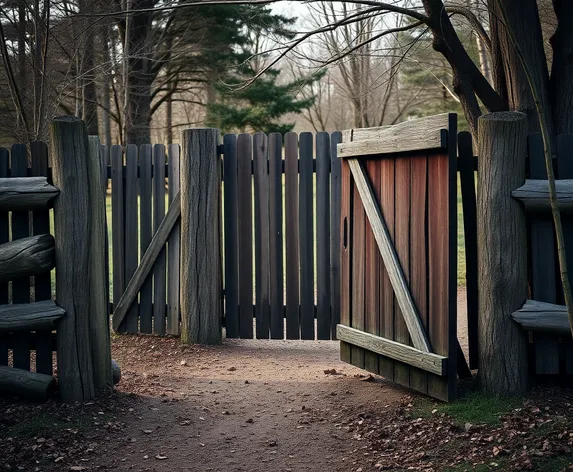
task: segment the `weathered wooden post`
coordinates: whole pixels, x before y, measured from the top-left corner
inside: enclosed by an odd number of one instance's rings
[[[111,384],[111,360],[103,371],[102,359],[110,349],[109,339],[101,331],[106,311],[99,313],[105,292],[105,266],[102,261],[104,247],[103,234],[102,205],[99,162],[90,162],[90,156],[86,124],[78,118],[66,116],[53,119],[51,130],[53,181],[60,191],[54,206],[54,218],[56,269],[56,303],[65,310],[66,315],[57,327],[57,352],[59,389],[62,400],[66,402],[83,401],[93,398],[105,382]]]
[[[479,340],[479,381],[482,389],[493,394],[511,395],[525,392],[528,383],[527,362],[527,341],[525,332],[511,318],[511,314],[522,306],[527,296],[527,262],[526,221],[524,209],[520,203],[512,198],[511,192],[525,182],[527,125],[526,115],[519,112],[498,112],[480,116],[478,124],[478,140],[479,158],[477,207],[479,314],[478,320]]]
[[[181,162],[180,188],[181,194],[181,287],[180,291],[181,321],[181,342],[186,343],[215,344],[222,342],[222,271],[221,248],[221,168],[219,155],[217,149],[219,134],[217,129],[206,128],[183,130],[182,141],[183,156]]]

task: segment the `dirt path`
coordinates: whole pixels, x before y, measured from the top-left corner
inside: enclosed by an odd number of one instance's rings
[[[107,448],[97,459],[100,470],[175,471],[330,471],[373,470],[372,458],[360,451],[362,444],[345,425],[349,416],[359,414],[366,404],[383,410],[408,393],[381,381],[364,381],[364,372],[339,362],[338,342],[227,341],[220,347],[181,347],[176,340],[142,337],[122,337],[114,341],[114,356],[122,366],[124,377],[119,387],[121,391],[137,393],[143,398],[132,410],[133,421],[128,421],[119,444]],[[324,374],[329,369],[335,369],[336,374]]]

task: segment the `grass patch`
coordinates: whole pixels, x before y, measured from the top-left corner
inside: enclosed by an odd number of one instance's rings
[[[416,403],[413,413],[419,417],[427,417],[433,415],[432,411],[437,410],[435,413],[443,413],[448,415],[458,424],[465,425],[466,423],[496,425],[501,423],[500,417],[514,409],[522,406],[522,399],[516,398],[507,398],[497,397],[478,392],[474,392],[451,403],[443,404],[438,404],[428,400],[420,401]]]

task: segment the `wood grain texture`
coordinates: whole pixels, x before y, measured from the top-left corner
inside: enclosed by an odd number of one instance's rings
[[[59,320],[65,315],[65,311],[50,300],[47,300],[38,302],[26,304],[12,304],[0,306],[0,331],[9,332],[20,331],[53,330],[58,320]],[[51,347],[50,349],[50,361],[51,359]]]
[[[251,136],[247,134],[240,134],[237,141],[238,157],[238,215],[239,273],[239,325],[240,337],[244,339],[253,338],[253,296],[252,229],[252,177],[251,173],[252,157],[252,143]]]
[[[86,294],[89,304],[89,315],[90,343],[93,367],[93,380],[96,393],[113,386],[113,382],[111,366],[111,354],[110,333],[106,279],[106,207],[105,202],[101,197],[102,184],[101,179],[100,144],[98,136],[90,136],[89,141],[87,170],[88,176],[88,194],[90,211],[88,216],[89,228],[89,273],[85,275],[89,281],[89,290]]]
[[[475,175],[472,139],[470,132],[459,132],[458,137],[458,162],[462,200],[466,267],[466,288],[469,364],[471,369],[478,369],[478,274],[477,251],[477,225]]]
[[[311,340],[315,338],[314,321],[315,317],[314,308],[315,289],[314,272],[314,204],[313,179],[313,134],[307,132],[299,134],[299,171],[300,175],[299,202],[299,233],[300,255],[300,317],[301,339]]]
[[[0,245],[9,241],[9,213],[6,211],[0,210]],[[0,177],[4,177],[8,176],[9,170],[9,151],[4,148],[0,148]],[[8,338],[6,334],[0,333],[0,365],[8,365]],[[9,300],[8,295],[9,282],[0,281],[0,305],[7,304]]]
[[[379,207],[372,194],[372,190],[364,172],[363,166],[357,159],[349,159],[348,161],[359,193],[364,205],[370,224],[373,229],[376,240],[396,296],[397,302],[400,307],[414,345],[417,349],[430,353],[430,345],[412,300],[404,273],[390,237]]]
[[[350,326],[358,330],[364,331],[365,323],[365,312],[366,308],[365,295],[365,278],[366,244],[365,236],[366,232],[367,218],[365,212],[365,206],[358,188],[358,184],[355,173],[352,167],[352,161],[348,160],[353,177],[353,192],[352,227],[350,279],[351,282],[350,289],[352,293],[350,317]],[[355,345],[351,345],[351,363],[360,368],[364,368],[364,349]]]
[[[237,177],[237,136],[233,134],[225,134],[223,141],[224,150],[223,155],[224,177],[224,243],[225,255],[224,260],[225,266],[224,270],[225,276],[225,298],[226,338],[239,338],[239,299],[238,244],[238,200]]]
[[[255,303],[256,335],[257,339],[268,339],[270,334],[270,269],[269,198],[268,153],[268,137],[263,133],[256,133],[253,137],[254,196],[255,257]]]
[[[123,294],[126,282],[125,277],[125,219],[124,196],[123,161],[123,154],[122,147],[114,144],[111,148],[111,171],[112,225],[112,249],[113,271],[113,304],[117,304]]]
[[[114,330],[118,330],[122,323],[130,308],[137,300],[137,295],[148,277],[158,258],[164,250],[164,247],[168,239],[181,215],[181,204],[179,192],[175,198],[166,215],[161,222],[142,258],[140,263],[130,280],[122,296],[116,305],[113,316],[113,326]]]
[[[394,247],[404,278],[405,285],[412,300],[412,304],[418,320],[420,329],[426,338],[426,334],[421,319],[421,315],[413,301],[413,296],[410,290],[410,238],[411,184],[411,157],[402,157],[395,160],[395,224]],[[409,331],[405,316],[400,306],[400,293],[394,288],[399,303],[394,308],[394,340],[405,345],[411,345]],[[410,366],[397,361],[394,368],[394,380],[404,386],[410,386]]]
[[[557,176],[560,179],[564,179],[573,178],[573,161],[570,156],[573,155],[573,135],[559,135],[556,140],[558,169]],[[562,214],[562,225],[566,249],[567,269],[569,274],[573,274],[573,216],[568,214]],[[564,344],[564,361],[565,373],[570,375],[573,374],[573,340],[567,340]],[[565,303],[561,299],[560,297],[560,303]]]
[[[354,192],[350,169],[347,161],[341,161],[341,189],[340,238],[341,242],[340,247],[340,324],[350,327],[352,298],[351,285],[351,265],[352,261],[351,254],[352,243],[353,201]],[[348,343],[340,341],[340,357],[343,362],[351,363],[351,349]]]
[[[299,311],[299,256],[300,252],[299,241],[299,193],[298,170],[298,134],[290,132],[285,135],[285,233],[286,255],[286,339],[300,339]]]
[[[340,322],[340,304],[341,284],[340,280],[341,276],[340,262],[341,246],[341,184],[341,162],[338,158],[337,153],[337,145],[342,141],[342,136],[340,132],[334,132],[331,136],[331,177],[330,182],[331,188],[330,219],[330,256],[331,316],[331,335],[332,339],[336,339],[336,327]]]
[[[317,269],[316,279],[317,291],[317,340],[329,340],[331,336],[331,298],[330,245],[331,241],[330,236],[330,210],[331,206],[330,193],[330,135],[325,132],[318,132],[316,136],[316,253],[317,259],[316,263]]]
[[[352,328],[342,325],[338,325],[337,336],[340,340],[378,354],[398,360],[402,363],[413,366],[440,376],[446,375],[447,371],[447,357],[421,351],[407,345],[367,333],[361,330]]]
[[[217,149],[219,136],[217,129],[206,128],[185,130],[182,136],[183,159],[181,161],[181,207],[185,209],[181,215],[181,341],[185,343],[218,344],[222,339],[222,325],[223,291],[221,273],[220,205],[221,201],[221,165]]]
[[[485,391],[501,394],[519,394],[527,390],[527,341],[524,331],[512,321],[511,314],[522,306],[527,296],[527,251],[525,214],[521,205],[511,197],[511,190],[523,185],[525,177],[526,135],[527,121],[525,115],[518,112],[500,112],[481,116],[478,122],[479,155],[477,212],[478,218],[478,272],[480,325],[479,330],[479,347],[480,381]]]
[[[138,217],[139,213],[138,204],[139,182],[137,175],[138,161],[138,149],[136,145],[128,144],[126,149],[125,188],[125,282],[129,281],[137,268],[139,262],[138,243]],[[139,320],[139,308],[138,304],[132,304],[129,309],[123,321],[123,325],[125,332],[134,334],[138,332]]]
[[[158,254],[153,270],[153,288],[154,294],[153,298],[154,302],[153,307],[153,328],[154,334],[164,335],[166,328],[166,295],[167,291],[166,278],[166,250],[164,246]],[[166,157],[165,150],[165,146],[161,144],[156,144],[153,149],[153,215],[154,235],[157,233],[165,217],[165,161]]]
[[[374,234],[370,225],[366,223],[365,244],[366,257],[365,264],[365,331],[376,336],[380,335],[380,319],[379,315],[380,311],[380,256]],[[379,354],[371,351],[365,351],[365,369],[376,374],[379,374]],[[365,167],[369,181],[379,183],[380,181],[380,162],[372,160],[366,163]],[[380,186],[378,185],[372,187],[377,202],[379,202]]]
[[[53,199],[59,192],[57,188],[49,184],[46,177],[21,177],[19,178],[0,178],[0,210],[9,211],[22,211],[48,207]]]
[[[338,147],[338,157],[343,158],[349,158],[366,155],[385,154],[423,150],[446,148],[448,144],[443,131],[448,129],[451,114],[441,114],[407,121],[392,126],[351,131],[351,141],[341,143]]]
[[[37,400],[45,400],[53,394],[56,388],[56,383],[53,376],[35,372],[30,372],[22,369],[0,366],[0,392],[24,397],[28,399]]]
[[[52,375],[53,371],[52,336],[52,329],[50,328],[44,331],[38,331],[36,334],[37,339],[36,346],[36,372],[42,373],[48,375]],[[33,176],[44,177],[48,176],[48,150],[47,145],[43,142],[36,141],[30,144],[31,162],[32,163],[31,172]],[[34,301],[51,300],[52,296],[51,273],[45,273],[35,276],[34,281]],[[48,208],[40,208],[34,210],[32,216],[32,235],[38,235],[50,233],[50,212]]]
[[[59,390],[61,399],[65,402],[85,401],[94,397],[96,393],[92,358],[90,326],[90,301],[91,279],[85,274],[90,274],[91,236],[91,225],[90,172],[87,129],[84,122],[74,117],[61,117],[53,120],[51,127],[51,150],[53,179],[60,192],[54,206],[54,226],[56,241],[56,303],[66,311],[66,315],[59,324],[57,332]]]
[[[39,235],[19,239],[0,245],[0,280],[4,281],[11,280],[20,277],[27,277],[43,273],[48,272],[54,267],[54,238],[50,235]],[[28,302],[29,300],[17,300],[17,303]]]
[[[527,179],[523,185],[511,192],[512,196],[523,203],[527,211],[545,212],[548,213],[551,211],[549,197],[549,185],[547,179],[535,179]],[[573,179],[556,180],[556,186],[557,200],[561,211],[569,213],[573,212]]]
[[[383,159],[380,164],[381,168],[380,183],[381,192],[380,197],[380,207],[382,216],[387,227],[390,239],[394,240],[395,216],[395,159]],[[384,261],[380,260],[380,321],[380,335],[388,339],[394,339],[394,307],[396,302],[391,282]],[[380,375],[389,380],[394,380],[394,360],[382,356],[379,360],[379,369]]]
[[[528,248],[530,252],[531,276],[530,290],[532,299],[550,303],[557,303],[556,248],[553,220],[549,208],[545,214],[534,214],[530,215]],[[535,354],[535,373],[540,374],[559,374],[559,346],[551,336],[540,333],[535,338],[534,348]],[[543,140],[539,132],[528,135],[528,173],[531,179],[547,179],[547,173],[545,164]]]
[[[428,207],[428,161],[426,155],[417,155],[411,159],[411,172],[410,225],[409,235],[410,239],[410,292],[421,319],[423,327],[427,333],[428,327],[428,276],[427,272],[428,266],[427,241]],[[423,393],[427,393],[428,389],[427,378],[427,373],[412,367],[410,374],[410,386]]]
[[[511,315],[512,319],[519,324],[525,330],[555,334],[569,338],[571,337],[571,331],[565,305],[558,305],[535,300],[527,300],[525,304]],[[553,337],[553,342],[557,344],[556,339]]]
[[[284,302],[283,225],[283,205],[282,201],[283,195],[282,162],[282,134],[273,132],[269,137],[269,203],[270,217],[269,221],[270,245],[270,329],[271,339],[284,339],[284,314],[283,310]]]
[[[168,238],[167,246],[168,250],[167,255],[167,265],[168,269],[167,276],[168,283],[167,290],[167,324],[166,333],[170,335],[179,335],[180,331],[180,249],[181,234],[179,222],[177,220]],[[178,144],[169,144],[168,149],[168,190],[169,206],[173,205],[180,188],[180,149]]]
[[[13,363],[14,367],[29,370],[30,368],[30,342],[28,333],[18,333],[14,335]],[[28,170],[28,153],[26,145],[22,144],[14,144],[11,149],[11,173],[12,177],[26,177]],[[14,211],[12,214],[12,241],[30,236],[30,215],[28,211]],[[12,299],[13,303],[26,303],[30,301],[31,290],[29,274],[24,273],[24,276],[15,278],[12,282]],[[52,254],[46,260],[53,259],[53,253],[49,250],[46,255]],[[3,277],[0,274],[0,281]]]
[[[153,151],[151,145],[146,144],[139,147],[140,184],[139,185],[140,190],[139,207],[139,232],[141,252],[139,265],[141,265],[144,255],[151,241],[153,233],[152,185],[153,187],[152,174],[152,157]],[[150,334],[153,332],[153,277],[148,275],[140,289],[139,312],[140,323],[139,330],[141,333]]]

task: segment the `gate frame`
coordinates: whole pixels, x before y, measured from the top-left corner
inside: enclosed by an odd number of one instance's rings
[[[350,130],[343,133],[343,142],[338,145],[338,156],[346,160],[350,170],[349,179],[357,188],[385,267],[391,267],[388,273],[395,297],[398,302],[414,347],[341,324],[337,328],[337,336],[341,343],[341,360],[351,362],[352,345],[423,370],[433,377],[438,376],[438,387],[424,392],[442,400],[450,401],[456,398],[458,362],[457,319],[457,114],[444,114],[405,122],[398,125],[376,128]],[[426,331],[423,327],[387,227],[381,209],[365,171],[362,159],[383,155],[389,158],[395,158],[407,152],[424,152],[433,153],[443,151],[448,160],[448,231],[447,330],[447,357],[433,352]],[[352,308],[348,300],[343,299],[341,319],[351,324]],[[343,210],[341,222],[342,242],[346,239],[345,213]],[[351,287],[341,287],[341,297],[351,298]],[[350,278],[346,277],[341,280],[342,284],[349,284]],[[343,259],[345,250],[343,242],[341,249]],[[408,371],[408,382],[406,386],[411,387]],[[346,308],[348,316],[342,317]],[[343,183],[343,190],[350,191]],[[362,363],[361,367],[372,368]]]

